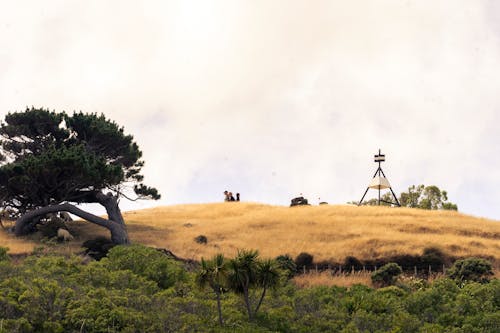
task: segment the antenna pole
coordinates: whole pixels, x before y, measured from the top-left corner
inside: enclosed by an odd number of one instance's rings
[[[381,161],[379,158],[378,163],[378,173],[380,177],[380,171],[382,170],[381,167]],[[379,184],[378,191],[378,204],[380,207],[380,198],[381,200],[380,192],[381,188],[380,190],[380,186]],[[378,154],[380,157],[381,153],[381,149],[379,149],[379,154]]]

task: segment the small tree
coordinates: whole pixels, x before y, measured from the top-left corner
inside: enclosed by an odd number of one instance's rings
[[[237,257],[231,260],[228,265],[229,271],[228,280],[233,290],[237,293],[242,294],[249,318],[251,321],[253,318],[253,313],[250,298],[250,288],[256,284],[257,280],[258,265],[257,261],[258,255],[258,250],[239,250]]]
[[[443,190],[440,190],[437,186],[433,185],[428,186],[422,185],[417,186],[413,185],[408,188],[408,192],[402,192],[399,199],[401,206],[405,207],[418,208],[432,210],[457,210],[457,205],[452,203],[448,202],[447,192]]]
[[[258,286],[262,288],[261,295],[257,304],[254,311],[254,315],[256,315],[261,305],[266,294],[266,291],[270,288],[274,288],[279,285],[282,274],[278,264],[275,260],[269,259],[261,261],[258,264],[257,280]]]
[[[300,269],[300,268],[305,267],[310,267],[313,263],[313,256],[310,254],[306,252],[302,252],[296,257],[295,262],[296,266]]]
[[[221,303],[221,296],[223,289],[227,282],[227,274],[228,276],[227,264],[222,254],[216,254],[212,259],[207,261],[202,258],[201,261],[201,267],[199,271],[196,276],[196,283],[202,288],[208,286],[213,290],[216,295],[218,315],[219,317],[219,323],[222,327],[223,321]]]
[[[235,258],[230,261],[228,265],[229,271],[228,278],[229,284],[234,291],[242,295],[249,318],[249,320],[253,320],[261,305],[268,289],[276,287],[280,283],[281,271],[276,261],[270,259],[262,261],[258,259],[258,250],[240,250]],[[254,300],[250,294],[252,288],[261,288],[261,293],[256,305],[253,307]]]
[[[280,269],[286,272],[286,276],[289,278],[293,277],[296,273],[297,269],[297,266],[293,259],[287,254],[283,255],[281,255],[275,258],[276,261]]]
[[[481,282],[482,283],[489,281],[489,278],[494,274],[492,270],[492,266],[490,262],[484,259],[472,257],[461,260],[457,260],[447,272],[447,275],[458,282],[469,281]]]
[[[383,287],[393,285],[396,281],[398,277],[402,272],[402,268],[398,264],[394,263],[388,263],[376,271],[371,274],[371,279],[374,284]]]

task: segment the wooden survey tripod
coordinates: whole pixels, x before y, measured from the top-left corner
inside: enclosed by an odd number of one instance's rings
[[[381,167],[381,162],[385,162],[385,155],[381,154],[380,148],[378,154],[374,156],[374,162],[378,163],[378,167],[374,175],[372,180],[366,190],[363,196],[357,206],[361,205],[367,193],[370,188],[378,190],[378,206],[382,202],[393,205],[401,206],[384,173]],[[389,188],[394,198],[395,202],[391,202],[387,201],[381,199],[381,194],[380,196],[381,189],[385,189]]]

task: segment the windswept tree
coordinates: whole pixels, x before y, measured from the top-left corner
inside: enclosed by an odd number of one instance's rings
[[[119,199],[123,197],[131,200],[144,199],[160,199],[157,189],[143,185],[143,176],[140,172],[145,163],[141,160],[142,153],[131,135],[126,135],[123,128],[103,115],[79,113],[68,114],[64,112],[58,113],[44,109],[30,108],[22,112],[8,113],[0,127],[0,200],[3,207],[15,210],[17,219],[15,226],[15,235],[23,235],[36,230],[36,225],[48,214],[66,211],[83,219],[107,228],[110,232],[112,241],[117,244],[125,244],[129,242],[128,235],[119,205]],[[108,218],[102,218],[78,208],[78,204],[97,203],[102,205],[106,210]]]

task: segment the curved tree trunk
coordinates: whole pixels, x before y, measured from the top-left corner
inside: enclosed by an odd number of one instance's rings
[[[124,226],[125,224],[118,202],[118,197],[109,192],[106,194],[100,192],[96,194],[97,201],[103,206],[105,207],[108,217],[108,219],[116,222]]]
[[[71,204],[65,203],[66,204],[51,205],[40,208],[29,212],[23,215],[16,221],[15,228],[15,233],[18,237],[29,232],[29,228],[32,220],[50,213],[65,211],[71,213],[83,219],[106,228],[110,231],[112,242],[116,244],[129,244],[128,234],[122,219],[118,222],[110,219],[108,220],[93,214],[86,212]],[[118,210],[121,218],[121,213],[119,209]]]

